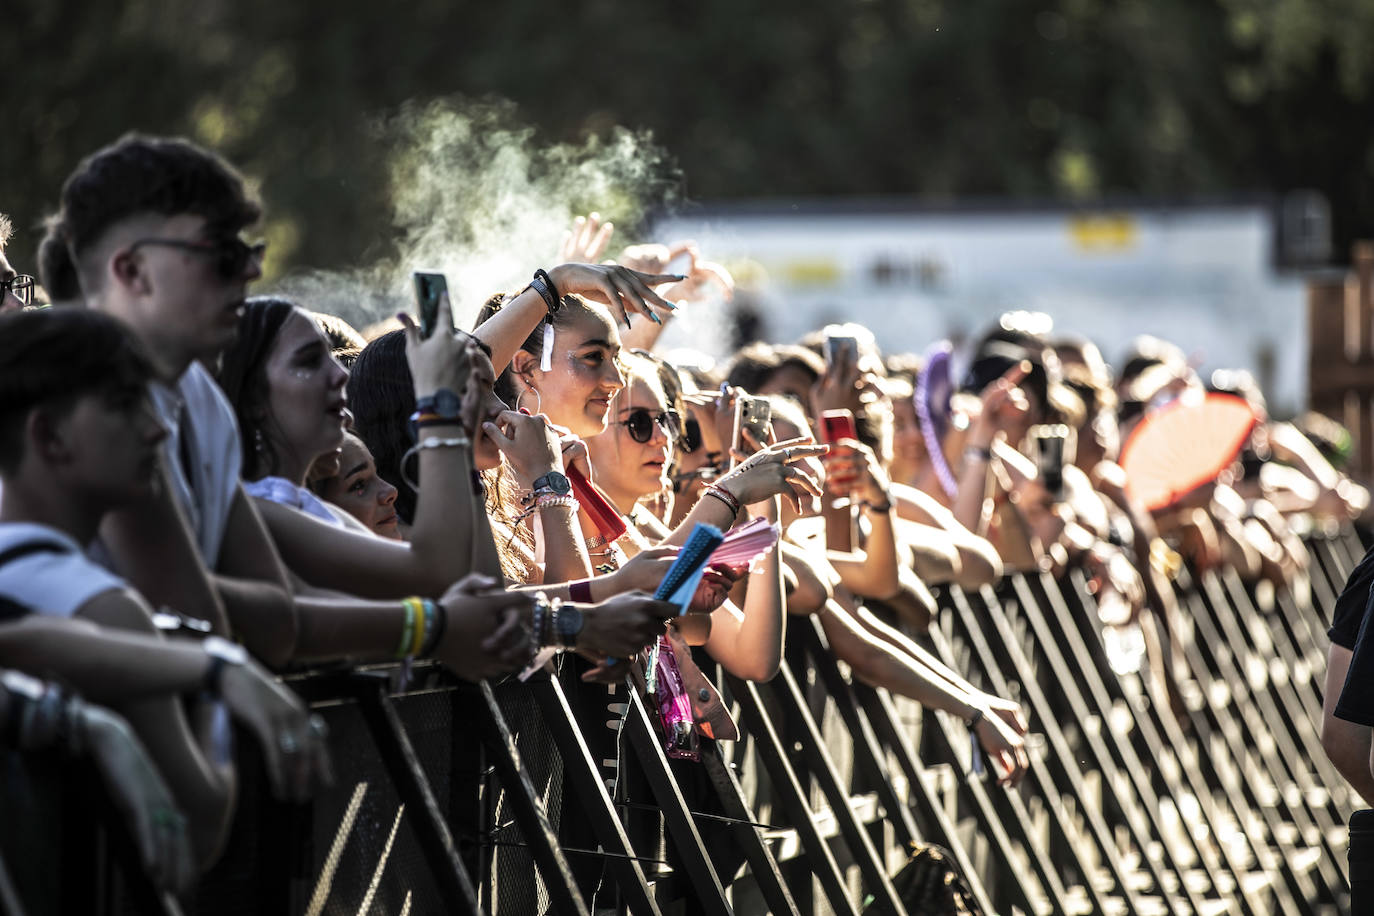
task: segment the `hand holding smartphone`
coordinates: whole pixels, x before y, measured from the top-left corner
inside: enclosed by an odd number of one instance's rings
[[[821,427],[820,431],[821,441],[826,444],[832,444],[844,439],[858,440],[856,423],[853,413],[847,409],[838,410],[827,410],[822,413],[820,419]]]
[[[748,431],[756,443],[766,446],[769,426],[771,422],[771,404],[764,398],[751,396],[739,393],[736,398],[732,443],[734,448],[741,451],[747,451],[750,447],[743,437],[744,430]]]
[[[1037,467],[1041,480],[1054,502],[1061,502],[1065,499],[1063,472],[1070,432],[1067,426],[1062,424],[1042,424],[1031,428],[1028,435],[1033,444]]]
[[[841,365],[853,366],[857,365],[859,355],[857,338],[850,336],[832,336],[826,338],[826,358],[828,366],[835,367]]]
[[[448,296],[448,288],[445,275],[439,272],[417,270],[412,273],[419,320],[420,331],[422,339],[427,339],[432,335],[438,322],[438,309],[441,299]],[[453,331],[450,309],[450,324],[446,330]]]

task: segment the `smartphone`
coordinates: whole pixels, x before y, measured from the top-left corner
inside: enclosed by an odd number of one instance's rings
[[[1029,436],[1033,444],[1037,467],[1041,480],[1055,503],[1062,502],[1065,497],[1063,475],[1063,471],[1069,435],[1068,427],[1062,424],[1045,424],[1032,427]]]
[[[743,450],[748,448],[743,439],[743,432],[747,429],[757,443],[766,445],[768,428],[771,421],[771,404],[763,398],[741,394],[737,394],[735,406],[734,429],[732,438],[735,448]]]
[[[591,520],[599,535],[608,544],[625,534],[627,527],[622,517],[604,496],[582,473],[576,466],[567,466],[566,473],[574,495],[583,513]]]
[[[845,361],[850,366],[856,365],[859,357],[858,342],[856,338],[851,336],[826,337],[826,357],[828,365],[833,366]]]
[[[438,318],[438,308],[441,298],[449,293],[445,275],[437,271],[413,271],[413,279],[417,304],[421,337],[427,339],[433,334]],[[453,330],[451,325],[448,330]]]
[[[820,433],[822,442],[828,444],[844,439],[858,440],[858,435],[855,419],[852,412],[846,408],[838,410],[828,410],[823,412],[820,419],[821,424]]]

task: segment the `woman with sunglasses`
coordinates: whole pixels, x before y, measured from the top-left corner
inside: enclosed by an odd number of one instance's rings
[[[669,406],[655,366],[643,357],[632,356],[625,358],[630,384],[614,399],[608,431],[587,441],[598,486],[632,525],[621,545],[630,556],[656,543],[682,545],[699,521],[727,530],[741,513],[777,520],[779,495],[798,505],[804,494],[818,495],[820,490],[810,473],[792,462],[824,453],[825,448],[799,440],[773,445],[756,453],[711,486],[674,532],[663,521],[640,507],[641,502],[665,489],[674,446],[681,433],[681,418]],[[781,571],[775,552],[770,552],[748,576],[749,585],[742,610],[725,600],[728,578],[713,579],[703,598],[721,603],[711,614],[710,633],[703,644],[707,651],[733,674],[750,680],[767,681],[776,673],[781,657],[783,606]]]

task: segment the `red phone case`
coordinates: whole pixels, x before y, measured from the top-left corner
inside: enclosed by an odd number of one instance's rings
[[[566,467],[566,473],[581,510],[591,519],[599,534],[608,543],[617,539],[626,533],[627,527],[622,517],[609,502],[575,466]]]

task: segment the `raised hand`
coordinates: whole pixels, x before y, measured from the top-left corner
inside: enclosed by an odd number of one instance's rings
[[[856,495],[860,500],[880,505],[890,501],[890,480],[870,447],[852,439],[844,439],[832,444],[829,453],[822,457],[826,472],[826,489],[836,493]]]
[[[475,339],[466,333],[437,330],[427,339],[422,338],[418,326],[408,314],[401,312],[397,316],[403,325],[406,338],[406,354],[417,399],[432,394],[440,388],[446,388],[463,398],[467,391],[479,348]],[[451,326],[451,308],[447,292],[440,297],[436,327],[444,330]]]
[[[705,298],[710,288],[715,287],[727,301],[732,298],[735,286],[734,279],[723,265],[701,259],[695,241],[679,241],[668,244],[646,244],[627,247],[617,260],[622,265],[641,272],[662,274],[674,260],[684,255],[688,257],[689,263],[684,279],[659,292],[666,298],[675,302],[681,300],[693,301]]]
[[[825,373],[812,385],[811,398],[814,416],[818,418],[827,410],[849,410],[856,418],[865,415],[862,399],[862,376],[857,357],[847,349],[840,349],[835,360],[828,364]]]
[[[617,264],[602,265],[577,263],[565,263],[550,271],[550,277],[560,294],[577,294],[608,305],[615,316],[629,329],[631,312],[640,314],[659,324],[662,320],[654,313],[654,307],[672,311],[678,308],[653,290],[655,286],[684,279],[683,275],[642,273]]]
[[[558,258],[559,263],[597,263],[606,251],[614,231],[614,225],[609,221],[602,222],[600,214],[593,212],[585,216],[576,216],[571,227],[564,235]]]
[[[970,445],[986,449],[998,434],[1016,426],[1030,412],[1030,404],[1025,394],[1018,386],[1031,372],[1031,364],[1024,360],[1006,371],[1001,377],[986,388],[981,396],[981,411],[970,432],[968,440]]]
[[[506,457],[520,486],[525,489],[531,488],[534,481],[550,471],[564,472],[564,463],[559,436],[542,415],[532,415],[509,410],[503,412],[494,420],[483,423],[483,429]]]
[[[751,456],[717,481],[715,485],[725,489],[744,505],[759,503],[774,496],[783,496],[801,513],[803,498],[820,497],[822,492],[818,481],[806,467],[799,463],[804,459],[824,455],[828,450],[828,446],[816,444],[808,438],[799,438],[771,445]]]

